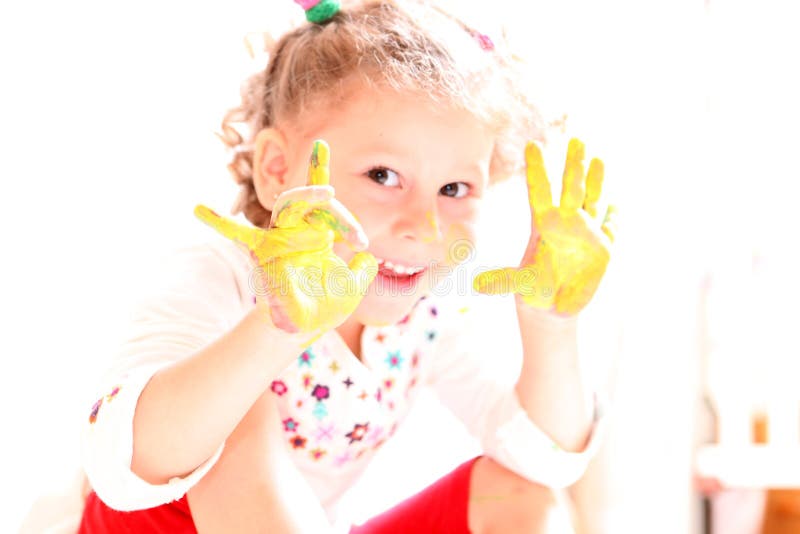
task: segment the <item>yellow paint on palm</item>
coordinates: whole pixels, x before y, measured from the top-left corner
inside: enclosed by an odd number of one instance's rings
[[[205,206],[197,206],[195,213],[201,220],[249,251],[256,265],[254,287],[256,299],[267,306],[274,326],[289,332],[322,333],[339,325],[350,315],[363,297],[377,272],[377,261],[370,253],[362,251],[356,253],[348,264],[332,251],[335,239],[361,240],[363,233],[352,215],[331,197],[323,201],[318,200],[320,193],[312,188],[298,188],[281,207],[269,229],[244,226],[220,216]],[[308,175],[309,185],[327,185],[329,173],[327,144],[316,142]],[[353,248],[366,248],[366,243],[358,241]]]
[[[526,148],[527,180],[532,223],[531,238],[519,268],[508,267],[481,273],[474,280],[474,288],[481,293],[493,294],[518,293],[526,305],[564,315],[575,315],[589,303],[605,272],[610,256],[610,247],[613,236],[610,229],[610,215],[614,213],[611,206],[604,221],[597,220],[597,205],[601,193],[604,171],[601,160],[592,160],[587,175],[583,171],[584,146],[578,139],[572,139],[569,144],[563,179],[561,200],[558,207],[553,207],[551,191],[541,152],[536,144],[530,142]]]

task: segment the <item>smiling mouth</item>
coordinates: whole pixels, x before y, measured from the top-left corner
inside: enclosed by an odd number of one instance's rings
[[[388,260],[377,258],[378,264],[379,272],[385,276],[402,277],[410,277],[418,274],[424,271],[426,267],[408,266],[394,263]]]

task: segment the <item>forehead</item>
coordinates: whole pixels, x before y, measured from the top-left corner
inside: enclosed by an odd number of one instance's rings
[[[481,159],[491,152],[494,142],[494,136],[489,128],[470,112],[420,92],[412,91],[399,92],[389,88],[356,86],[343,95],[328,102],[318,104],[313,111],[309,110],[310,119],[303,136],[310,140],[320,137],[326,138],[332,145],[332,151],[346,146],[355,149],[379,149],[422,154],[432,151],[447,151],[459,157],[469,154]]]

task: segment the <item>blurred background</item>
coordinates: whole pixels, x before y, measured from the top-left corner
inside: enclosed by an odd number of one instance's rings
[[[799,487],[800,430],[795,302],[798,294],[795,209],[800,189],[796,158],[798,106],[796,7],[792,3],[712,0],[516,2],[495,0],[486,14],[484,2],[441,2],[487,35],[506,25],[511,42],[530,60],[538,101],[547,118],[564,122],[546,149],[552,177],[559,177],[567,138],[578,135],[606,164],[606,193],[620,208],[618,245],[607,279],[584,316],[580,340],[590,379],[611,395],[613,420],[608,441],[588,476],[582,500],[593,510],[595,532],[702,533],[779,532],[763,512],[769,508],[789,522],[800,506],[789,491],[777,505],[773,489]],[[0,9],[0,140],[0,200],[3,253],[0,302],[4,324],[0,338],[0,404],[6,428],[0,459],[6,490],[0,516],[0,532],[15,531],[37,498],[63,490],[79,466],[78,430],[94,400],[92,386],[118,342],[134,298],[149,283],[144,274],[174,248],[206,238],[208,230],[191,216],[194,205],[202,202],[226,212],[237,192],[225,169],[227,155],[214,135],[225,110],[237,103],[239,82],[254,68],[242,40],[248,32],[281,31],[303,15],[289,0],[233,0],[215,3],[142,1],[129,3],[77,0],[5,3]],[[431,397],[426,397],[345,503],[356,515],[369,516],[447,472],[476,450],[476,445]],[[528,222],[522,179],[500,185],[491,197],[479,261],[489,264],[517,262],[527,240]],[[508,327],[510,307],[499,299],[498,328]],[[441,436],[434,447],[413,438],[423,430]],[[500,372],[511,374],[518,363],[509,358]],[[514,333],[497,337],[512,348]]]

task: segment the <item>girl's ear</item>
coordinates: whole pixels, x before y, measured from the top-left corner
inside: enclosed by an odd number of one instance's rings
[[[253,165],[253,179],[255,191],[260,203],[267,209],[271,211],[276,198],[279,194],[288,188],[288,164],[289,158],[287,141],[283,133],[275,128],[265,128],[258,132],[254,142]]]

